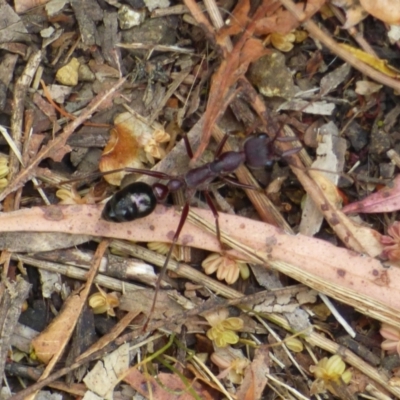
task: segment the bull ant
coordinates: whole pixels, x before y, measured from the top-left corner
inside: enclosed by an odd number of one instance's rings
[[[189,204],[191,199],[197,191],[202,191],[215,219],[218,239],[220,238],[218,216],[218,212],[208,191],[210,183],[217,178],[228,183],[244,188],[249,187],[228,178],[236,169],[244,163],[252,168],[269,167],[277,160],[297,153],[301,148],[295,148],[283,152],[278,156],[275,151],[274,142],[277,137],[270,139],[264,132],[255,136],[251,136],[244,143],[242,151],[221,152],[228,136],[220,143],[216,152],[216,156],[213,161],[192,169],[180,176],[173,176],[160,172],[129,168],[124,168],[125,172],[143,173],[161,180],[167,180],[166,184],[156,183],[151,185],[141,182],[135,182],[116,192],[106,204],[102,212],[102,219],[118,223],[132,221],[136,219],[145,217],[153,212],[157,204],[164,201],[168,195],[182,189],[185,194],[186,201],[182,210],[181,217],[163,267],[156,284],[156,290],[150,312],[144,327],[145,328],[155,307],[159,286],[165,274],[173,249],[176,244],[189,212]],[[193,152],[186,137],[185,144],[189,157],[192,158]]]

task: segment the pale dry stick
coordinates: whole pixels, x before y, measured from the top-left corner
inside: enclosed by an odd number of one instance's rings
[[[41,65],[37,68],[34,79],[31,85],[31,89],[35,90],[35,91],[39,90],[40,85],[42,78],[43,73],[44,71],[44,67]],[[28,111],[35,111],[32,109]]]
[[[382,388],[379,389],[370,383],[365,387],[365,391],[369,394],[363,393],[362,395],[360,392],[360,398],[370,400],[392,400],[392,397],[389,396],[384,393]]]
[[[81,35],[79,35],[76,39],[72,45],[68,50],[64,58],[63,63],[64,65],[67,64],[74,53],[76,48],[79,44],[81,40]]]
[[[25,113],[25,129],[23,142],[22,153],[22,158],[21,165],[24,166],[29,162],[29,158],[34,155],[29,153],[30,149],[32,153],[31,144],[31,140],[33,131],[34,115],[34,110],[27,110]],[[47,206],[51,204],[44,191],[40,186],[38,181],[36,177],[32,177],[32,181],[42,199]],[[14,204],[16,208],[20,208],[20,205],[22,193],[21,187],[17,192]]]
[[[170,261],[168,265],[168,270],[174,272],[180,276],[201,285],[218,294],[228,298],[232,296],[232,289],[228,286],[216,280],[193,268],[187,264],[174,261]],[[87,270],[80,267],[47,261],[20,254],[13,254],[12,259],[23,262],[30,265],[50,271],[60,273],[71,278],[82,280],[86,280]],[[165,260],[165,256],[156,253],[142,246],[118,240],[114,240],[110,243],[110,247],[128,254],[134,257],[144,259],[160,267],[164,266]],[[124,288],[127,291],[146,290],[142,287],[126,282],[122,282],[118,279],[98,274],[94,282],[102,286],[111,290],[123,291]]]
[[[354,330],[347,321],[343,318],[330,300],[326,295],[320,293],[319,295],[321,299],[332,314],[347,333],[350,337],[354,339],[356,337],[356,333]]]
[[[14,180],[0,195],[0,201],[2,200],[11,193],[21,187],[34,175],[36,166],[45,158],[50,156],[55,151],[64,146],[68,138],[75,130],[75,129],[92,116],[92,115],[105,100],[107,100],[116,93],[119,88],[125,83],[126,78],[122,78],[109,90],[96,96],[80,115],[66,126],[61,134],[56,138],[49,142],[49,144],[43,148],[41,150],[31,162],[29,166],[27,167],[16,176]]]
[[[37,179],[38,179],[45,184],[55,187],[61,186],[65,189],[69,191],[73,188],[73,184],[71,183],[64,183],[66,178],[65,179],[65,175],[62,175],[58,173],[45,168],[38,167],[37,170]],[[40,187],[39,183],[37,187]]]
[[[207,288],[215,293],[227,298],[231,298],[237,292],[228,286],[201,272],[193,268],[189,265],[172,260],[167,265],[168,270],[177,274],[181,277],[190,280]],[[110,244],[110,246],[120,251],[125,252],[134,257],[144,259],[160,267],[163,267],[165,260],[165,256],[153,252],[146,248],[119,240],[113,240]]]
[[[0,132],[5,140],[12,151],[12,153],[17,160],[19,164],[23,165],[22,155],[20,149],[18,145],[8,133],[6,129],[2,126],[0,126]],[[8,156],[9,163],[11,163],[11,156]]]
[[[87,269],[54,262],[46,261],[29,256],[12,253],[11,259],[48,271],[58,273],[67,277],[84,281],[87,279]],[[127,282],[101,274],[99,274],[94,278],[94,283],[111,290],[123,292],[123,290],[132,291],[145,290],[143,287]]]
[[[219,9],[217,5],[214,0],[205,0],[204,3],[206,7],[208,13],[213,24],[216,29],[220,29],[224,24],[223,20],[219,11]]]
[[[281,339],[279,335],[266,323],[263,321],[262,317],[258,316],[256,316],[257,320],[261,323],[270,335],[273,336],[277,343],[281,347],[295,367],[297,368],[300,374],[307,383],[307,376],[304,372],[295,358],[289,350],[285,342],[285,339]],[[306,329],[310,331],[312,331],[312,327]]]
[[[185,5],[187,6],[192,15],[195,19],[197,23],[201,25],[203,29],[205,29],[208,36],[215,39],[215,30],[209,22],[201,8],[200,5],[193,0],[184,0]],[[223,21],[220,15],[219,10],[214,0],[207,0],[204,2],[212,20],[215,28],[218,29],[223,25]],[[223,47],[229,51],[233,48],[232,43],[229,37],[225,37],[223,40]]]
[[[338,45],[338,43],[321,30],[311,19],[306,20],[306,14],[303,12],[298,10],[292,0],[279,0],[291,14],[297,19],[310,34],[313,38],[318,40],[330,50],[362,73],[374,80],[394,89],[395,91],[400,92],[400,81],[395,79],[391,78],[366,64],[349,52]]]
[[[228,392],[227,391],[224,386],[221,382],[212,372],[198,356],[194,355],[193,357],[197,364],[201,366],[203,370],[214,383],[214,384],[218,386],[221,392],[230,400],[236,400],[236,397],[232,397],[232,395]]]
[[[290,393],[294,396],[301,400],[310,400],[304,396],[299,392],[295,389],[274,377],[274,376],[268,373],[266,376],[269,380],[273,381],[275,384],[284,388]]]
[[[163,17],[171,15],[180,15],[189,13],[189,11],[188,7],[182,4],[177,4],[179,5],[172,6],[165,8],[158,8],[152,11],[151,15],[149,16],[152,18],[156,18]],[[198,4],[201,5],[201,3]]]
[[[156,51],[171,52],[185,54],[192,54],[196,51],[195,50],[190,48],[184,48],[177,46],[158,45],[142,43],[117,43],[116,46],[121,48],[130,49],[142,49]]]

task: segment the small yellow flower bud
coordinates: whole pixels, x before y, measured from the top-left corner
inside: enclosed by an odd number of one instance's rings
[[[304,347],[302,341],[296,338],[290,337],[292,338],[285,339],[285,343],[288,348],[292,351],[295,352],[299,352],[303,351]]]

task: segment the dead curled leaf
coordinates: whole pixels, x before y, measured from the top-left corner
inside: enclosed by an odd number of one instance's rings
[[[368,213],[387,212],[391,212],[396,211],[400,209],[400,175],[398,175],[393,181],[390,187],[389,186],[377,192],[372,194],[360,201],[352,203],[343,208],[342,211],[347,214],[356,213]]]
[[[43,363],[48,364],[54,355],[58,354],[61,351],[68,341],[75,326],[76,320],[76,316],[79,315],[80,309],[81,299],[79,295],[71,295],[66,300],[61,311],[45,330],[32,340],[32,346],[38,359]]]
[[[154,158],[160,159],[165,156],[165,150],[159,145],[169,140],[169,135],[162,130],[153,128],[137,117],[128,112],[117,115],[114,121],[115,126],[110,132],[110,139],[103,151],[99,166],[100,171],[107,172],[128,167],[142,169],[147,161],[154,165]],[[107,175],[104,177],[109,183],[117,186],[120,185],[122,178],[128,173],[123,171]]]
[[[256,24],[255,35],[264,35],[272,33],[278,33],[283,35],[287,34],[297,28],[300,24],[299,22],[290,12],[283,8],[281,8],[273,14],[264,17],[259,19]],[[300,13],[304,10],[307,16],[308,17],[312,17],[324,4],[326,0],[310,0],[306,2],[305,11],[304,9],[305,4],[303,2],[296,4],[296,7]]]
[[[157,374],[157,379],[147,374],[142,373],[136,368],[130,368],[129,373],[124,376],[123,381],[130,385],[133,388],[137,390],[140,394],[149,398],[151,396],[155,399],[172,400],[177,398],[176,392],[180,392],[179,400],[190,400],[194,398],[191,391],[189,391],[182,380],[177,374],[161,373]],[[209,392],[209,388],[198,379],[190,383],[191,388],[197,393],[198,397],[206,400],[210,400],[214,398]],[[151,387],[151,391],[149,391],[149,387]]]
[[[400,24],[400,0],[360,0],[361,5],[363,6],[366,11],[375,17],[389,24]]]

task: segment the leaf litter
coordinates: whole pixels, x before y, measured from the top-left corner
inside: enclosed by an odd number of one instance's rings
[[[273,392],[284,398],[308,398],[322,392],[338,398],[352,399],[359,395],[400,397],[395,368],[386,356],[378,366],[368,354],[379,355],[382,349],[394,354],[398,348],[399,306],[397,170],[398,166],[397,93],[400,89],[393,40],[386,25],[398,22],[398,17],[385,2],[310,0],[304,3],[264,0],[255,9],[247,0],[203,8],[191,0],[172,6],[167,2],[136,9],[128,2],[86,0],[66,2],[17,0],[13,6],[1,1],[2,95],[2,185],[1,243],[3,265],[1,309],[8,339],[18,320],[33,330],[22,346],[6,339],[2,345],[1,372],[6,375],[12,398],[23,399],[46,386],[86,398],[130,397],[138,393],[148,398],[273,398]],[[239,151],[246,135],[268,134],[270,156],[278,161],[271,170],[239,168],[234,172],[240,184],[218,186],[217,208],[234,210],[238,215],[219,212],[221,242],[217,239],[213,212],[192,207],[177,244],[197,248],[187,261],[170,261],[154,313],[150,312],[156,279],[150,265],[162,266],[166,257],[141,245],[151,242],[170,242],[181,217],[178,210],[161,205],[147,218],[119,224],[101,220],[102,202],[115,191],[98,174],[102,148],[110,159],[106,171],[132,164],[132,142],[146,142],[137,167],[149,169],[161,158],[154,170],[175,176],[214,158],[204,150],[218,146],[224,131],[231,134],[222,151]],[[35,371],[36,383],[29,382],[20,360],[21,353]],[[195,152],[192,161],[185,153],[181,135],[186,132]],[[199,266],[210,252],[220,260],[204,271]],[[263,189],[271,179],[278,186],[268,198]],[[148,136],[137,139],[126,133],[128,124],[134,135],[144,129]],[[50,270],[54,278],[41,274],[41,283],[36,269]],[[150,184],[159,173],[138,178]],[[310,141],[310,126],[321,127]],[[23,389],[13,375],[25,380],[28,387]],[[352,339],[358,347],[342,347]],[[193,199],[198,207],[203,201],[201,196]],[[33,350],[28,354],[26,342],[30,340]],[[43,319],[45,330],[36,323]],[[146,259],[136,263],[130,257]],[[67,373],[69,385],[61,379]]]

